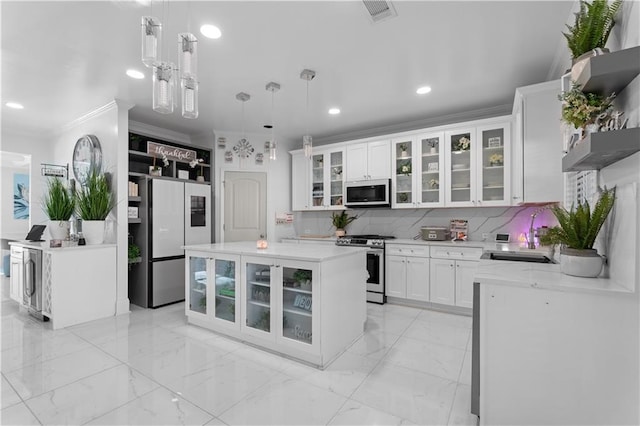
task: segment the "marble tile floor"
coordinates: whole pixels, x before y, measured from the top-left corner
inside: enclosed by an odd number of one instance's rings
[[[476,425],[477,418],[469,413],[471,318],[393,305],[368,305],[368,323],[365,335],[323,371],[247,346],[186,323],[183,303],[147,311],[133,306],[130,314],[54,331],[50,327],[31,318],[5,295],[8,285],[3,276],[1,316],[1,399],[0,424],[84,424],[117,425],[131,424],[266,425],[447,425]]]

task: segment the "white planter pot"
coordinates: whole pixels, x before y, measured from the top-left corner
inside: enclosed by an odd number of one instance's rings
[[[52,240],[64,240],[69,238],[70,225],[69,221],[49,221],[49,233]]]
[[[590,249],[580,250],[568,248],[565,248],[561,250],[560,264],[561,270],[564,274],[573,276],[594,278],[600,275],[603,265],[603,258],[599,255],[595,249]]]
[[[345,235],[346,235],[346,231],[344,229],[340,228],[338,229],[336,229],[335,233],[336,237],[341,237]]]
[[[102,244],[104,240],[105,226],[105,220],[82,220],[82,231],[87,245],[95,245]]]

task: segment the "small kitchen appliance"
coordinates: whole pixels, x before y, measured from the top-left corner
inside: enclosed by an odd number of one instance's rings
[[[380,304],[384,304],[386,301],[384,279],[385,281],[385,273],[384,269],[385,259],[384,254],[385,240],[396,238],[392,236],[370,235],[347,235],[336,239],[336,246],[364,247],[369,248],[366,254],[366,268],[368,273],[367,286],[367,301]]]
[[[423,226],[425,227],[421,227],[421,231],[422,239],[428,241],[444,241],[450,239],[450,229],[443,227],[427,226]]]

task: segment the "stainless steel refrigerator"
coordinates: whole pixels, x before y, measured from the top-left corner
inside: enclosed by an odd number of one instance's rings
[[[142,198],[141,210],[142,228],[134,240],[140,245],[143,261],[139,272],[134,278],[135,283],[129,286],[131,302],[140,306],[153,308],[180,301],[185,300],[185,265],[183,245],[210,243],[212,227],[211,220],[211,185],[192,183],[160,178],[148,178],[145,190],[140,194]]]

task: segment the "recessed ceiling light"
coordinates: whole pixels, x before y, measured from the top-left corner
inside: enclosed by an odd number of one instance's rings
[[[328,113],[332,115],[336,115],[341,113],[339,112],[341,112],[339,108],[334,108],[336,107],[329,109]]]
[[[7,107],[15,109],[24,109],[24,106],[21,104],[13,102],[7,102],[6,105]]]
[[[132,78],[137,79],[144,79],[145,75],[141,72],[137,70],[132,69],[128,69],[126,72],[127,75]]]
[[[430,86],[421,86],[423,87],[419,87],[416,91],[417,94],[421,94],[420,95],[429,93],[432,90]]]
[[[213,39],[217,39],[221,37],[221,30],[217,27],[213,25],[207,24],[202,26],[201,26],[200,30],[203,36]]]

